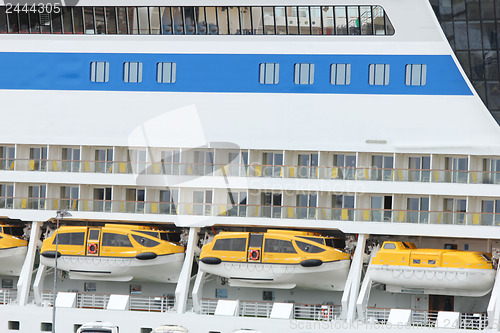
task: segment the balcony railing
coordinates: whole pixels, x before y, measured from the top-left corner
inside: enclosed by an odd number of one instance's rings
[[[130,311],[162,312],[173,311],[175,302],[174,298],[166,296],[138,296],[132,295],[130,298]],[[99,294],[83,292],[77,292],[76,305],[77,308],[99,309],[106,309],[108,303],[110,298],[110,294]],[[42,291],[42,300],[46,305],[51,306],[53,305],[53,291]]]
[[[474,329],[481,330],[485,329],[488,325],[486,313],[461,313],[457,323],[448,323],[447,328]],[[435,327],[437,322],[438,315],[438,311],[411,310],[410,322],[408,323],[410,326],[425,327]],[[372,322],[384,324],[387,323],[391,309],[387,308],[381,308],[367,307],[365,311],[365,317],[367,322]]]
[[[147,162],[113,161],[79,160],[48,160],[0,159],[0,170],[30,171],[98,173],[168,175],[195,176],[262,177],[287,178],[322,179],[351,180],[378,181],[432,182],[439,183],[500,184],[500,171],[479,171],[457,170],[427,169],[413,169],[393,168],[387,169],[372,167],[345,167],[323,166],[273,165],[266,165],[254,163],[250,164],[219,164]]]
[[[293,308],[293,319],[324,321],[328,321],[337,319],[341,312],[341,306],[316,304],[310,304],[294,303]],[[269,318],[271,314],[274,302],[266,301],[249,301],[239,300],[239,316],[246,317],[254,317]],[[218,300],[216,299],[209,299],[203,298],[201,301],[201,313],[203,314],[214,315]]]
[[[357,208],[306,207],[288,206],[215,204],[138,201],[76,199],[0,197],[0,209],[66,210],[71,211],[113,213],[149,214],[181,215],[257,217],[266,218],[342,221],[369,222],[384,222],[430,224],[477,225],[500,225],[500,213],[470,212],[398,210]]]

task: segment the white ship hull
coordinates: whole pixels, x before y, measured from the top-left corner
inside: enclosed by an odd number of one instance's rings
[[[144,260],[139,260],[135,258],[103,257],[96,257],[62,256],[57,259],[58,269],[68,271],[71,279],[85,280],[92,279],[103,281],[128,281],[132,280],[156,282],[164,282],[173,283],[177,282],[184,258],[184,253],[177,253],[168,255],[159,256],[154,259]],[[54,267],[54,259],[41,256],[40,263],[50,267]]]
[[[19,276],[26,256],[27,250],[27,246],[18,247],[5,249],[0,250],[0,275],[11,276]]]
[[[495,278],[495,271],[484,269],[472,269],[425,267],[391,266],[385,265],[371,265],[369,269],[369,273],[372,280],[386,285],[386,290],[393,292],[419,293],[430,294],[480,297],[490,292],[493,286]]]
[[[282,289],[290,289],[296,287],[325,290],[338,291],[343,291],[349,270],[350,260],[340,260],[342,261],[328,262],[316,267],[303,267],[300,265],[249,263],[239,263],[225,262],[215,265],[206,264],[200,261],[200,267],[201,271],[228,278],[231,286],[238,287],[270,287]]]

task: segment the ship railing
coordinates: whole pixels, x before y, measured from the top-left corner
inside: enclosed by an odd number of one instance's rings
[[[446,183],[500,184],[500,171],[462,170],[436,169],[382,168],[373,166],[359,167],[305,165],[271,165],[258,163],[242,164],[191,163],[169,162],[82,160],[34,159],[19,159],[5,158],[0,160],[0,170],[66,172],[97,173],[132,174],[195,176],[258,177],[320,179],[379,181],[427,182]]]
[[[146,201],[105,200],[55,198],[18,197],[0,197],[0,209],[65,210],[69,211],[115,213],[152,214],[181,215],[220,216],[277,218],[341,221],[414,223],[425,224],[481,225],[500,225],[500,213],[484,212],[412,210],[363,208],[343,208],[299,206],[264,205],[216,203],[189,203]]]
[[[175,303],[174,297],[168,296],[146,296],[130,295],[129,310],[131,311],[162,312],[173,311]],[[76,308],[101,309],[106,309],[111,295],[109,294],[100,294],[85,292],[76,292]],[[45,306],[53,306],[53,291],[42,291],[42,301]]]
[[[329,321],[337,319],[340,315],[341,311],[341,305],[321,304],[311,304],[293,303],[293,319],[320,321]],[[269,318],[271,314],[275,302],[269,301],[253,301],[239,300],[239,311],[238,315],[244,317],[254,317]],[[201,314],[214,315],[217,305],[218,299],[211,299],[203,298],[201,301]]]
[[[77,293],[76,307],[79,308],[103,309],[105,309],[109,300],[109,295],[105,294],[83,293]]]
[[[158,312],[162,312],[173,311],[175,302],[174,298],[165,296],[130,296],[130,310],[137,311]]]
[[[460,313],[458,322],[442,323],[445,327],[452,328],[484,330],[488,326],[487,313]],[[404,325],[424,327],[436,327],[438,319],[438,311],[428,310],[411,310],[410,323],[400,323]],[[389,315],[391,310],[390,308],[383,308],[367,307],[365,310],[365,317],[367,322],[373,324],[375,323],[380,324],[388,324]]]
[[[0,289],[0,304],[9,304],[17,301],[17,290],[15,289]]]

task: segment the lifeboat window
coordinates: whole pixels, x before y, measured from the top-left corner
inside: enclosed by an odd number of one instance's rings
[[[157,238],[159,238],[158,233],[158,232],[138,230],[132,230],[135,232],[141,233]]]
[[[266,239],[265,242],[265,252],[276,253],[297,253],[291,241],[288,241],[276,239]]]
[[[321,248],[308,243],[303,242],[299,241],[295,241],[300,250],[301,250],[308,253],[320,253],[325,251],[325,250]]]
[[[213,250],[216,251],[246,251],[246,238],[226,238],[224,239],[218,239],[214,245]]]
[[[436,264],[436,260],[428,260],[428,264],[431,265],[435,265]]]
[[[421,263],[420,259],[413,259],[413,264],[420,264]]]
[[[406,248],[410,248],[410,246],[409,246],[404,242],[402,242],[403,246]]]
[[[88,239],[91,240],[98,240],[99,238],[99,236],[100,230],[97,230],[93,229],[95,230],[90,230],[89,233]]]
[[[85,233],[83,232],[76,232],[74,233],[65,233],[57,234],[55,239],[54,237],[54,239],[53,244],[56,244],[56,240],[58,237],[58,244],[61,245],[84,245],[85,239]]]
[[[18,237],[22,237],[24,234],[23,228],[21,227],[3,227],[3,233],[14,236]]]
[[[155,241],[145,237],[138,235],[136,235],[132,234],[132,236],[136,242],[137,242],[143,246],[148,247],[154,247],[160,244],[159,242]]]
[[[102,246],[124,247],[133,247],[133,246],[128,237],[128,235],[118,234],[112,233],[108,233],[104,232],[103,235],[102,242]]]
[[[322,245],[325,245],[325,242],[323,238],[315,237],[297,236],[300,238],[305,239],[318,243]],[[333,242],[332,245],[333,247]]]
[[[388,243],[384,245],[384,249],[396,249],[396,245],[393,243]]]
[[[160,232],[160,239],[163,240],[171,242],[178,243],[180,242],[180,234],[175,232]]]
[[[4,236],[0,236],[0,239],[4,238],[2,237]]]
[[[258,248],[262,247],[263,239],[263,234],[251,234],[250,236],[249,247],[251,248],[260,247]]]
[[[492,261],[492,259],[486,254],[481,254],[481,257],[485,259],[487,261]]]

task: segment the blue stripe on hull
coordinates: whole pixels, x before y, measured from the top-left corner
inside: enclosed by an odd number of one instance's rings
[[[367,94],[428,95],[473,95],[451,56],[441,55],[434,56],[426,55],[330,55],[208,54],[114,54],[92,53],[29,53],[0,53],[0,89],[123,91],[217,92],[222,93],[260,93]],[[427,84],[423,86],[405,86],[405,68],[406,64],[427,64]],[[372,86],[368,84],[368,68],[370,64],[390,64],[390,83],[386,86]],[[347,86],[330,85],[330,67],[331,63],[351,63],[351,84]],[[294,85],[294,63],[315,63],[314,85]],[[177,66],[177,78],[174,84],[156,83],[156,66],[157,62],[175,62]],[[259,63],[279,63],[279,85],[264,85],[259,83]],[[91,61],[105,61],[110,62],[109,83],[94,83],[90,81],[90,65]],[[143,78],[141,83],[123,83],[123,62],[143,62]]]

